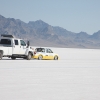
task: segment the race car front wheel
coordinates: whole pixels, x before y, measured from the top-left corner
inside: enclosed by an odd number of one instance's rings
[[[55,55],[54,60],[58,60],[58,56],[56,56]]]

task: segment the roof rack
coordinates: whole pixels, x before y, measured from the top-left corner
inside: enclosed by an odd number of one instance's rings
[[[14,38],[14,36],[12,35],[1,34],[1,37],[7,37]]]

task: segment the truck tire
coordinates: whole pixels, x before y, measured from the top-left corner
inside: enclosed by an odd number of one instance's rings
[[[32,55],[29,51],[27,58],[27,60],[31,60],[32,56]]]
[[[2,60],[3,52],[4,51],[0,50],[0,60]]]
[[[15,60],[17,58],[15,57],[11,57],[12,60]]]

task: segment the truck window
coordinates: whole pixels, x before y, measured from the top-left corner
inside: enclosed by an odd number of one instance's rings
[[[26,46],[26,43],[22,40],[20,40],[20,45],[22,46]]]
[[[1,40],[0,44],[11,45],[11,40],[9,39],[1,39]]]
[[[17,44],[18,46],[18,40],[14,40],[16,46]]]

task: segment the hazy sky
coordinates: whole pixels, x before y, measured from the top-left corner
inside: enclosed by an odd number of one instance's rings
[[[55,26],[59,26],[65,28],[66,30],[78,33],[82,31],[89,33],[87,34],[92,34],[100,30],[100,0],[0,0],[0,15],[1,15],[7,18],[12,18],[19,19],[27,23],[30,21],[42,20],[50,25]]]

